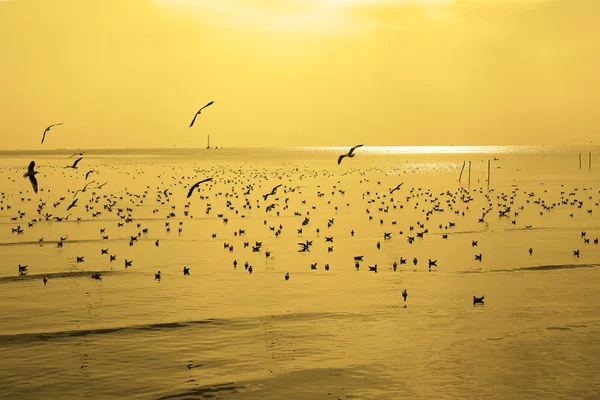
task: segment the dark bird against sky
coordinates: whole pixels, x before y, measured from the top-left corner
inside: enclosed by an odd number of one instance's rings
[[[187,198],[191,197],[192,194],[195,189],[199,187],[199,185],[203,183],[208,181],[212,181],[213,178],[211,177],[212,178],[207,178],[196,183],[190,188],[188,193]]]
[[[54,126],[62,125],[64,123],[56,123],[58,124],[53,124],[49,126],[44,130],[42,139],[41,143],[43,144],[45,139],[46,133]]]
[[[32,185],[33,189],[35,193],[38,193],[38,184],[37,180],[35,176],[38,172],[34,170],[35,165],[35,161],[31,161],[28,167],[28,171],[24,174],[24,177],[28,177]]]
[[[358,148],[363,146],[363,144],[359,144],[351,148],[347,154],[340,155],[338,159],[338,165],[340,164],[344,157],[354,158],[354,150]]]
[[[206,104],[206,105],[199,109],[197,113],[195,114],[193,119],[190,125],[190,127],[192,127],[195,121],[197,116],[200,114],[203,109],[213,104],[214,102],[215,101],[210,101],[210,102]]]

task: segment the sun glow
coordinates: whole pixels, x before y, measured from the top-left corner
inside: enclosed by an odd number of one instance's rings
[[[310,30],[325,33],[355,32],[373,28],[380,25],[365,17],[359,17],[351,11],[365,7],[403,6],[422,7],[427,10],[430,17],[441,15],[450,7],[454,6],[455,0],[283,0],[279,1],[257,0],[221,0],[217,2],[210,0],[154,0],[155,4],[162,6],[180,7],[190,11],[195,9],[199,13],[210,14],[214,22],[228,22],[230,26],[244,27],[249,25],[261,30],[272,31],[291,31]]]

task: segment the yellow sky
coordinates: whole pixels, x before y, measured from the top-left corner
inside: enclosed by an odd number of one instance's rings
[[[595,140],[600,132],[599,90],[600,52],[600,0],[101,0],[0,0],[0,149],[163,147],[204,147],[209,133],[213,144],[227,147],[272,146],[396,145],[527,145],[584,144]],[[192,128],[187,127],[197,109],[213,99],[215,103],[204,111]],[[62,121],[65,125],[51,129],[43,145],[39,144],[45,126]]]

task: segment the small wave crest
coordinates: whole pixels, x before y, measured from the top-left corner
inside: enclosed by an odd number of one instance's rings
[[[509,269],[476,269],[472,270],[458,271],[456,272],[463,274],[483,273],[504,272],[512,272],[535,271],[542,271],[561,270],[570,269],[589,268],[593,268],[600,267],[600,264],[559,264],[555,265],[544,265],[521,267]]]
[[[94,271],[90,270],[88,271],[79,271],[61,272],[42,274],[30,274],[10,276],[0,277],[0,283],[14,282],[19,281],[36,280],[40,280],[46,277],[49,279],[64,278],[68,278],[91,277],[92,274],[96,273],[100,273],[104,276],[117,273],[121,273],[124,271]]]

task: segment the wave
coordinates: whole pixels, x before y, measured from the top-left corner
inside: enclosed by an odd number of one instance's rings
[[[239,325],[246,326],[249,324],[260,324],[263,319],[307,319],[312,320],[326,318],[336,318],[343,319],[354,316],[362,319],[366,315],[351,313],[315,313],[292,313],[259,317],[235,318],[209,318],[200,320],[196,320],[175,322],[164,322],[139,325],[122,326],[105,328],[60,331],[52,332],[43,332],[23,333],[7,335],[0,335],[0,344],[25,343],[37,341],[46,341],[85,336],[96,335],[111,334],[126,331],[136,332],[186,328],[199,325],[232,326]]]
[[[457,273],[466,274],[483,273],[506,272],[538,271],[560,270],[569,269],[589,268],[593,268],[600,267],[600,264],[559,264],[555,265],[545,265],[533,266],[521,267],[509,269],[489,269],[485,270],[481,269],[468,270],[464,271],[457,271]]]
[[[96,271],[90,270],[83,271],[59,272],[54,273],[38,274],[31,274],[10,276],[0,277],[0,283],[34,280],[40,280],[46,277],[49,279],[64,278],[68,278],[91,277],[92,274],[96,273],[100,273],[104,276],[118,273],[122,273],[125,271],[105,270],[100,270]]]

